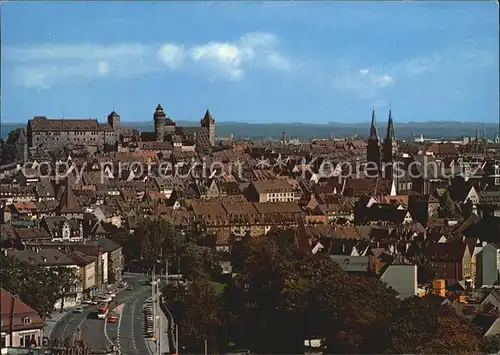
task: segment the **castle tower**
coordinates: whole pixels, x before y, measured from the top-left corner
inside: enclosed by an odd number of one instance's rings
[[[392,181],[393,175],[393,167],[392,165],[394,161],[394,146],[396,142],[394,131],[393,121],[392,116],[392,109],[389,110],[389,115],[386,136],[383,143],[383,147],[382,162],[384,163],[385,175],[386,179]]]
[[[154,127],[155,137],[157,141],[164,141],[165,127],[165,121],[166,115],[161,105],[159,103],[154,114]]]
[[[117,140],[121,139],[120,138],[120,129],[121,127],[120,122],[120,118],[119,114],[114,111],[112,111],[107,117],[108,123],[113,129],[117,136]]]
[[[373,107],[372,112],[372,116],[370,130],[370,134],[367,141],[368,145],[367,146],[367,162],[369,165],[367,171],[370,177],[375,177],[380,170],[380,152],[379,139],[376,127],[375,120],[375,113]]]
[[[209,139],[213,147],[215,144],[215,121],[208,109],[207,109],[205,114],[203,118],[200,122],[201,127],[205,127],[208,129],[209,135]]]

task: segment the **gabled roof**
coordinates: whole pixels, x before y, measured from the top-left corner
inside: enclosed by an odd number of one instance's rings
[[[59,205],[57,211],[60,214],[83,213],[83,211],[79,204],[69,183],[68,179],[66,179],[65,185]]]
[[[2,326],[2,332],[9,331],[11,324],[11,319],[13,318],[12,328],[15,331],[26,329],[39,329],[44,327],[44,323],[38,313],[15,296],[2,288],[0,291],[0,303]],[[31,320],[31,324],[24,324],[23,319],[28,316]]]

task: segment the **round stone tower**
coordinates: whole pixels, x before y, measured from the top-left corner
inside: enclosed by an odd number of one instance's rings
[[[154,114],[154,128],[155,136],[157,141],[164,141],[165,129],[165,121],[166,115],[161,105],[159,103]]]

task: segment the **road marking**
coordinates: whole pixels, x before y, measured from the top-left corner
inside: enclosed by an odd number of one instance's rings
[[[80,322],[78,324],[77,330],[75,332],[72,336],[71,339],[73,342],[74,344],[75,338],[77,333],[80,333],[80,339],[81,337],[81,333],[82,331],[81,326],[82,328],[82,324],[86,319],[90,312],[85,313],[84,311],[82,314],[84,316]]]
[[[107,334],[107,329],[106,331],[107,325],[107,318],[104,318],[104,334],[106,338],[111,345],[114,345],[109,338]]]
[[[74,314],[71,314],[69,318],[65,323],[65,325],[61,334],[61,338],[65,338],[65,333],[67,332],[68,328],[69,325],[74,318],[75,317]],[[60,321],[62,321],[64,318],[64,316],[63,316]]]

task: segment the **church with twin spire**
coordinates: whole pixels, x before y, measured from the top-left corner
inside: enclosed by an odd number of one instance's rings
[[[385,138],[381,141],[379,138],[376,125],[375,110],[373,107],[372,112],[371,123],[369,136],[367,140],[367,159],[366,172],[368,177],[375,178],[381,177],[389,181],[393,182],[394,173],[394,169],[393,165],[397,156],[397,143],[394,131],[394,124],[392,116],[392,109],[389,110],[389,114]]]

